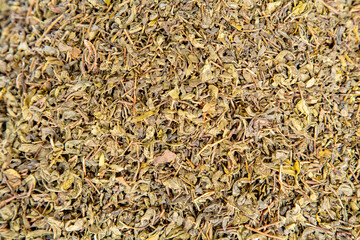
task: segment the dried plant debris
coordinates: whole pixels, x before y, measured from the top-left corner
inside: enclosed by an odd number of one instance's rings
[[[1,142],[0,239],[208,239],[358,239],[360,235],[360,159],[360,69],[360,2],[356,0],[265,1],[253,0],[140,1],[90,0],[0,0],[0,114]]]

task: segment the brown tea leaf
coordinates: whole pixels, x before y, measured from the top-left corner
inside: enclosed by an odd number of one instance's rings
[[[176,158],[176,154],[168,150],[165,150],[163,154],[155,158],[154,163],[156,165],[164,163],[168,163],[174,161]]]

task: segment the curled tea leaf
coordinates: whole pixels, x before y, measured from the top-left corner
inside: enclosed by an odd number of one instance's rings
[[[294,59],[295,57],[295,55],[291,52],[287,50],[284,50],[282,51],[276,56],[275,61],[276,59],[279,63],[283,63],[285,62],[284,57],[288,54],[290,54]]]

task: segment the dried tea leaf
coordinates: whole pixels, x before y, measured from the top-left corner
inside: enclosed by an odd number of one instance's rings
[[[106,0],[104,1],[108,8],[109,6],[110,5],[112,0]]]
[[[7,65],[5,61],[0,60],[0,71],[1,73],[5,73],[7,69]]]
[[[283,167],[282,167],[281,171],[284,173],[295,177],[297,174],[297,172],[295,168],[291,166],[285,166]]]
[[[269,239],[265,236],[260,234],[253,234],[251,235],[247,238],[245,239],[250,240],[265,240]]]
[[[195,36],[194,34],[190,34],[188,37],[192,45],[196,48],[204,48],[205,45],[201,43],[196,39],[195,40]]]
[[[302,126],[301,121],[297,120],[299,119],[292,118],[290,119],[293,126],[299,131],[303,130],[302,129]]]
[[[346,196],[352,196],[353,194],[353,190],[349,184],[343,184],[341,185],[340,185],[337,191],[338,195],[340,195],[344,194]]]
[[[43,144],[40,143],[36,144],[21,144],[19,148],[18,147],[19,151],[21,151],[26,153],[30,153],[33,154],[37,152],[42,145]]]
[[[206,113],[210,113],[210,114],[215,112],[216,110],[216,104],[217,106],[216,102],[209,102],[211,103],[206,103],[203,108],[202,111]]]
[[[202,82],[207,82],[211,80],[212,80],[213,77],[211,65],[207,60],[201,71],[200,77]]]
[[[0,218],[2,221],[6,221],[12,218],[13,218],[14,214],[15,214],[14,210],[14,206],[11,204],[12,205],[8,205],[0,209]]]
[[[166,186],[171,189],[176,190],[182,190],[184,185],[183,186],[183,182],[180,179],[176,177],[173,177],[169,179],[162,182],[164,186]]]
[[[328,149],[323,149],[325,150],[320,150],[319,153],[319,157],[328,159],[329,158],[332,156],[332,151],[331,151]]]
[[[77,154],[80,153],[80,150],[82,146],[83,142],[82,140],[70,140],[65,143],[65,150],[69,153],[73,154]]]
[[[55,219],[57,218],[52,217],[48,217],[47,220],[47,222],[50,226],[53,231],[54,237],[55,238],[59,238],[61,235],[62,230],[64,226],[64,223],[62,221]]]
[[[71,220],[65,223],[65,230],[68,232],[80,231],[81,230],[85,227],[86,221],[86,219],[79,219],[75,220]]]
[[[296,105],[296,109],[302,113],[303,114],[307,116],[310,115],[311,112],[304,99],[301,99]]]
[[[99,167],[101,167],[105,165],[105,154],[102,152],[101,151],[99,158]]]
[[[157,232],[153,234],[146,239],[147,240],[158,240],[161,234],[161,232]]]
[[[164,163],[168,163],[174,161],[176,158],[176,154],[168,150],[165,150],[163,154],[155,158],[154,163],[156,165]]]
[[[284,57],[288,54],[290,54],[294,59],[295,57],[295,55],[291,52],[287,50],[285,50],[281,51],[276,57],[275,60],[276,60],[280,63],[285,63],[285,61]]]
[[[253,83],[254,81],[251,74],[249,72],[245,71],[243,71],[243,76],[247,83]]]
[[[108,166],[110,167],[110,168],[117,172],[120,172],[124,170],[125,168],[121,166],[114,164],[112,164]]]
[[[78,58],[81,52],[81,50],[79,48],[75,47],[72,48],[71,56],[74,58]]]
[[[36,230],[29,232],[26,233],[26,238],[28,239],[32,239],[43,238],[47,235],[52,235],[52,232],[50,231],[39,229],[41,230]]]
[[[169,96],[173,99],[175,100],[179,99],[179,93],[180,93],[178,88],[177,87],[173,89],[168,92]]]
[[[312,78],[311,79],[307,81],[306,86],[306,88],[310,88],[314,86],[316,83],[317,81],[314,77]]]
[[[123,177],[116,177],[115,180],[129,189],[132,188],[130,186]]]
[[[68,46],[65,44],[61,42],[58,44],[58,46],[59,50],[63,52],[70,52],[70,54],[73,50],[73,48],[69,46]]]
[[[301,170],[301,166],[299,161],[297,160],[294,165],[294,169],[296,173],[297,176],[299,174]]]
[[[211,93],[211,96],[215,99],[219,98],[218,97],[219,90],[216,86],[212,85],[211,86],[210,84],[209,89]]]
[[[186,94],[181,96],[181,99],[184,100],[192,100],[195,96],[196,95],[192,93],[188,93]]]
[[[273,13],[276,9],[278,7],[282,4],[282,1],[275,1],[277,2],[272,2],[267,4],[267,7],[265,13],[269,15]]]
[[[156,111],[148,111],[143,114],[135,117],[131,120],[131,123],[134,123],[142,121],[151,116],[152,116],[158,112]]]
[[[4,171],[5,176],[9,185],[13,188],[16,188],[21,185],[21,176],[16,170],[12,169],[8,169]]]
[[[304,12],[305,9],[307,5],[307,3],[304,4],[302,1],[299,1],[298,5],[294,7],[292,11],[292,15],[296,16]]]
[[[131,23],[135,20],[137,11],[136,8],[137,6],[134,4],[131,9],[131,11],[130,15],[125,24],[125,26],[129,25]]]
[[[73,174],[71,173],[69,174],[68,174],[66,179],[62,186],[63,191],[64,190],[68,190],[74,182],[75,178]]]

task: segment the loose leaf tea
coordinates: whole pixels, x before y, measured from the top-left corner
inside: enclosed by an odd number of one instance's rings
[[[360,4],[358,0],[263,1],[255,0],[172,0],[125,0],[22,0],[10,1],[0,0],[0,119],[1,137],[0,160],[0,239],[146,239],[150,240],[177,239],[358,239],[360,235],[359,201],[360,197],[359,162],[360,122],[360,53],[359,48]]]
[[[155,159],[154,163],[156,164],[167,163],[171,162],[176,159],[176,154],[168,150],[164,150],[166,151],[161,155],[155,158]]]

